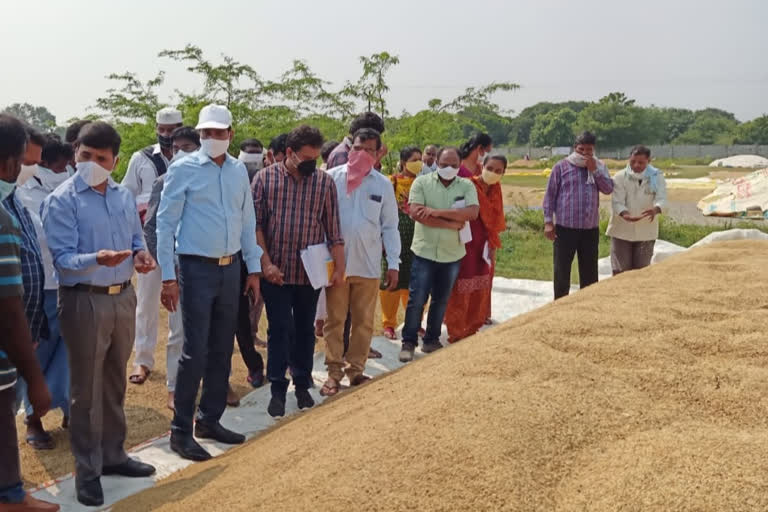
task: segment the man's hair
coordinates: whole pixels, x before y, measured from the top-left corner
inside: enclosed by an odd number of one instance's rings
[[[365,142],[371,140],[376,140],[377,144],[376,150],[380,150],[382,145],[381,136],[379,132],[371,128],[361,128],[354,133],[352,139],[353,142],[358,139],[362,142]]]
[[[45,135],[44,135],[29,124],[25,124],[25,129],[28,139],[28,144],[33,144],[40,147],[44,146],[47,140]]]
[[[42,153],[41,160],[50,164],[56,162],[61,159],[64,159],[68,161],[72,159],[74,155],[74,151],[72,147],[69,143],[62,142],[59,137],[52,134],[47,137],[45,142],[42,147]]]
[[[412,145],[411,146],[407,146],[401,149],[399,154],[400,158],[400,161],[405,162],[415,153],[422,153],[421,149],[418,146]]]
[[[584,131],[579,135],[575,138],[574,146],[582,144],[592,145],[596,145],[596,136],[592,133],[588,131]]]
[[[381,117],[372,112],[366,112],[357,116],[352,122],[350,126],[349,133],[354,134],[359,130],[363,128],[370,128],[376,131],[380,134],[384,134],[385,128],[384,123]]]
[[[181,139],[188,140],[194,142],[198,146],[200,146],[200,137],[199,132],[190,126],[182,126],[177,128],[173,131],[171,136],[172,140]]]
[[[321,151],[321,158],[325,163],[329,159],[330,155],[333,151],[340,143],[337,141],[328,141],[322,146]]]
[[[261,141],[255,138],[250,138],[242,141],[240,145],[240,150],[244,152],[247,147],[251,147],[253,146],[261,148],[263,151],[263,145]]]
[[[439,148],[439,146],[435,144],[428,144],[424,147],[424,151],[422,152],[426,152],[426,150],[430,148],[434,148],[437,151]]]
[[[301,125],[289,133],[286,140],[286,147],[291,148],[294,152],[299,151],[302,147],[309,146],[315,148],[321,148],[324,141],[323,136],[317,128],[306,125]]]
[[[490,154],[485,156],[483,163],[484,167],[490,160],[496,160],[502,162],[504,168],[506,169],[508,162],[507,158],[503,155],[499,154],[490,155]]]
[[[459,157],[461,158],[461,153],[460,149],[454,146],[445,146],[440,148],[437,154],[437,160],[439,161],[440,158],[443,153],[447,151],[452,151],[456,152]]]
[[[13,158],[21,158],[25,151],[27,140],[27,135],[24,124],[16,118],[8,114],[0,114],[0,161],[4,162]]]
[[[108,123],[101,121],[96,121],[88,124],[81,129],[77,140],[78,144],[90,147],[96,149],[111,149],[114,156],[118,155],[121,143],[121,138],[117,131]]]
[[[632,149],[629,156],[643,155],[650,159],[651,157],[651,150],[647,146],[641,145],[637,145],[632,148]]]
[[[285,153],[287,145],[286,142],[289,134],[281,134],[271,138],[268,148],[270,150],[275,154],[280,153]]]
[[[468,157],[470,153],[478,147],[486,147],[492,145],[492,138],[488,134],[484,133],[477,133],[461,146],[460,151],[460,158],[464,159]]]
[[[78,120],[70,125],[66,130],[65,135],[65,142],[72,144],[76,143],[80,132],[82,128],[92,121],[86,120]]]

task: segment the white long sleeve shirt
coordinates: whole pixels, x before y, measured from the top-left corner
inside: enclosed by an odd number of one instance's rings
[[[158,176],[154,163],[144,154],[143,149],[133,154],[129,163],[127,171],[121,183],[124,186],[130,191],[137,200],[137,203],[146,203],[151,193],[153,183]],[[170,162],[162,153],[158,143],[153,146],[153,154],[160,154],[162,158],[166,163],[166,167],[170,166]]]

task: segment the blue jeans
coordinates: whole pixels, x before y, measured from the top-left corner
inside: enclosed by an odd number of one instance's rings
[[[284,398],[289,382],[285,375],[290,363],[294,384],[297,389],[308,389],[311,385],[315,340],[314,322],[319,294],[319,290],[315,290],[309,285],[289,285],[277,286],[262,279],[261,290],[264,299],[268,322],[267,377],[271,384],[272,395]]]
[[[460,269],[461,259],[455,262],[445,263],[434,262],[414,255],[411,270],[411,275],[409,287],[409,297],[402,334],[402,343],[409,343],[418,344],[418,333],[421,323],[424,306],[431,294],[431,300],[427,320],[426,334],[424,338],[425,343],[437,342],[440,338],[444,316],[449,298]]]
[[[241,289],[240,276],[241,268],[238,254],[230,265],[224,266],[190,257],[179,255],[179,279],[184,337],[182,355],[180,359],[175,390],[175,412],[171,426],[174,433],[191,436],[196,397],[202,378],[203,382],[202,393],[197,414],[197,421],[209,425],[218,423],[226,407],[226,400]]]

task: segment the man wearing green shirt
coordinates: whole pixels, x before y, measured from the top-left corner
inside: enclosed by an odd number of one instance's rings
[[[431,299],[422,351],[428,354],[442,347],[439,340],[447,302],[459,271],[461,259],[466,255],[464,243],[460,238],[460,233],[466,222],[476,219],[479,212],[479,205],[475,186],[468,180],[457,176],[461,160],[458,149],[454,147],[444,147],[439,151],[437,159],[438,167],[437,172],[418,177],[412,185],[409,200],[410,215],[416,222],[413,240],[411,248],[414,254],[409,289],[409,298],[403,331],[402,348],[399,357],[401,362],[411,361],[418,342],[418,332],[425,303],[431,294]]]

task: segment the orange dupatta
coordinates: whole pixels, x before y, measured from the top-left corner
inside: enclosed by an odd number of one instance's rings
[[[501,248],[501,241],[498,234],[506,230],[506,221],[504,211],[503,201],[500,184],[489,185],[487,195],[484,188],[485,183],[481,181],[481,176],[474,176],[471,178],[477,190],[479,205],[479,218],[487,230],[489,246],[495,249]]]

